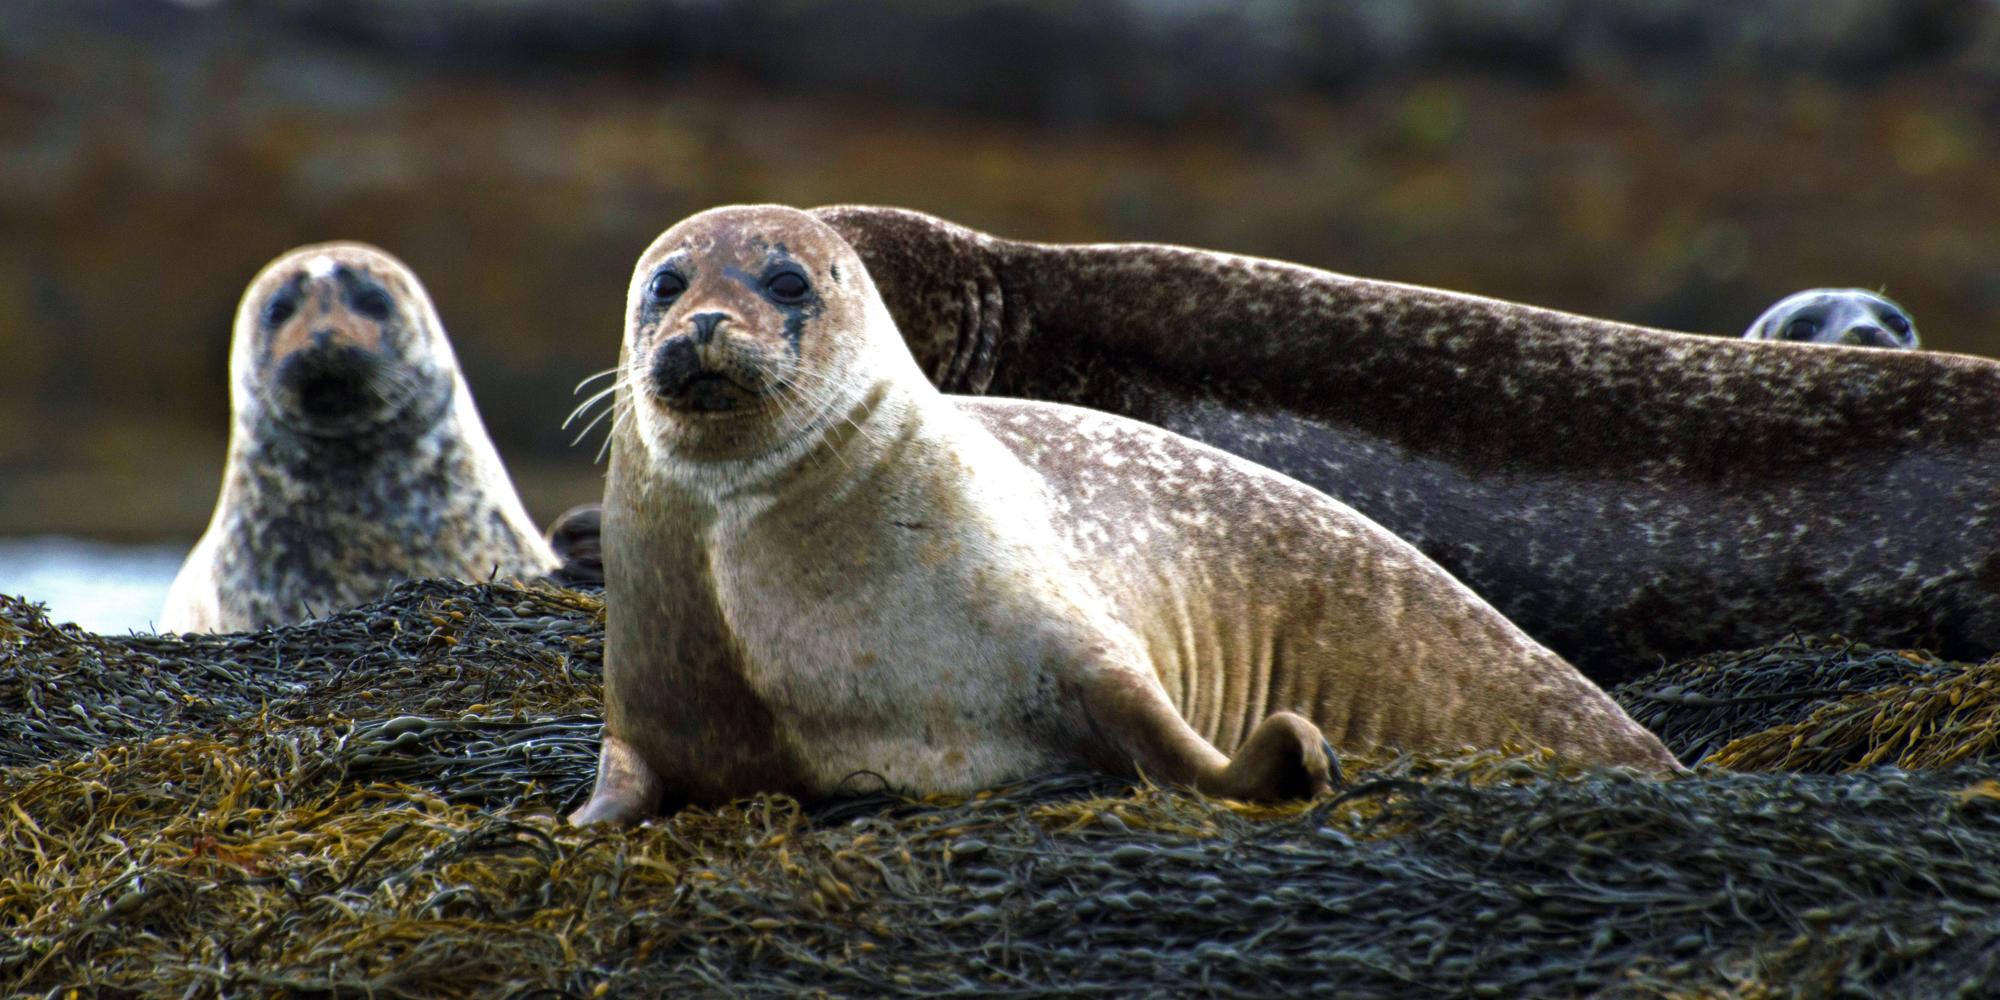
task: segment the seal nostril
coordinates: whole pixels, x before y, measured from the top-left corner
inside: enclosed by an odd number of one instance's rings
[[[1844,343],[1861,346],[1880,347],[1893,346],[1896,340],[1880,327],[1869,325],[1857,325],[1848,328],[1841,338]]]
[[[691,317],[694,341],[698,344],[707,344],[713,341],[716,329],[727,316],[720,312],[708,312],[695,315]]]

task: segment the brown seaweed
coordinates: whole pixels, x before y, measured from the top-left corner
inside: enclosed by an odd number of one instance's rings
[[[28,604],[0,603],[0,711],[24,722],[0,738],[0,993],[175,996],[1144,995],[1297,996],[1985,996],[2000,988],[2000,785],[1993,768],[1996,668],[1904,658],[1914,676],[1861,646],[1797,641],[1649,678],[1715,700],[1713,717],[1680,716],[1683,754],[1724,732],[1737,737],[1694,776],[1664,781],[1573,769],[1521,749],[1444,758],[1349,758],[1350,785],[1319,802],[1260,808],[1092,774],[1050,775],[968,797],[908,798],[858,782],[855,797],[813,804],[769,796],[677,814],[632,830],[571,830],[558,817],[586,791],[594,762],[601,604],[565,590],[434,583],[407,585],[382,603],[281,630],[217,637],[94,636],[55,626]],[[1825,693],[1785,698],[1780,674],[1817,671]]]

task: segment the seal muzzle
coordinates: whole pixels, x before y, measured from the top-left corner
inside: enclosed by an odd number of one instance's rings
[[[743,387],[721,370],[709,366],[699,345],[707,343],[713,329],[692,335],[675,336],[664,342],[655,352],[649,375],[654,392],[663,403],[672,409],[697,412],[718,412],[736,409],[753,400],[757,394]]]
[[[384,362],[378,355],[357,347],[342,345],[317,345],[293,353],[280,364],[277,383],[287,407],[309,423],[322,426],[340,426],[360,423],[376,415],[389,402],[377,388],[383,379],[380,370]]]

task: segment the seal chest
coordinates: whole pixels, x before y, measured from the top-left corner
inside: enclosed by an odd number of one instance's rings
[[[640,258],[629,299],[603,525],[607,609],[606,730],[597,791],[575,820],[632,820],[667,805],[771,790],[826,795],[864,771],[908,791],[968,790],[1055,767],[1102,767],[1245,798],[1279,798],[1324,790],[1331,770],[1321,726],[1346,745],[1446,749],[1512,740],[1544,743],[1582,761],[1674,769],[1666,750],[1596,688],[1408,546],[1322,493],[1156,428],[1055,404],[945,397],[923,377],[853,249],[822,223],[788,208],[715,209],[673,227]]]
[[[247,289],[236,315],[230,369],[232,428],[222,487],[210,524],[175,578],[159,623],[163,631],[239,631],[288,622],[372,600],[398,581],[424,577],[539,577],[555,568],[555,556],[535,532],[481,423],[429,297],[408,267],[377,248],[355,243],[333,243],[296,249],[268,264]]]

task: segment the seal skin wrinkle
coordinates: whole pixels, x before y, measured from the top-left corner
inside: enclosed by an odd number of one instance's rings
[[[712,210],[679,223],[648,248],[635,269],[619,366],[602,534],[606,586],[605,735],[596,789],[574,822],[631,821],[683,803],[719,801],[758,791],[833,795],[862,773],[909,792],[967,791],[1054,768],[1096,767],[1252,800],[1311,795],[1329,786],[1333,746],[1435,750],[1516,742],[1548,746],[1577,762],[1677,770],[1665,748],[1590,682],[1403,541],[1336,501],[1291,479],[1151,425],[1061,404],[942,395],[920,370],[860,260],[837,232],[798,210],[761,205]]]
[[[945,392],[1034,398],[1090,406],[1164,427],[1280,471],[1336,497],[1418,547],[1527,631],[1606,685],[1700,652],[1757,645],[1797,631],[1932,648],[1951,658],[1981,659],[2000,648],[2000,551],[1991,529],[2000,518],[2000,364],[1933,352],[1814,347],[1664,332],[1434,289],[1360,279],[1272,261],[1158,245],[1049,245],[1004,241],[914,211],[840,206],[813,212],[858,250],[921,366]]]
[[[558,560],[533,527],[481,423],[433,305],[412,272],[384,251],[360,243],[329,243],[296,249],[271,262],[250,284],[236,314],[230,365],[232,427],[221,491],[210,524],[173,581],[160,622],[163,632],[241,631],[285,623],[375,599],[395,583],[414,578],[536,578],[554,570]]]

